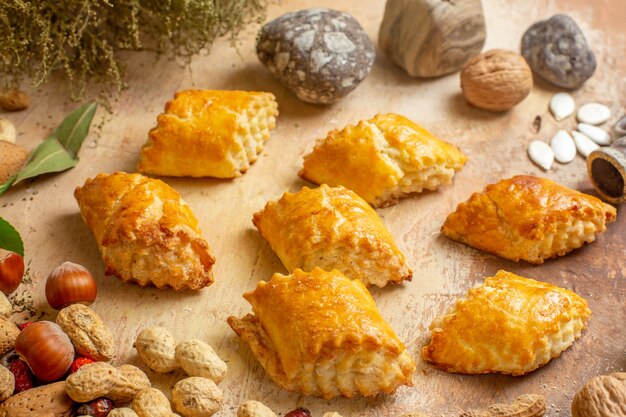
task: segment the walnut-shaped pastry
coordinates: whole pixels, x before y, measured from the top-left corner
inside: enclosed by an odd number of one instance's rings
[[[284,266],[291,272],[298,268],[309,271],[318,266],[326,270],[337,269],[349,277],[359,279],[366,285],[385,286],[388,282],[397,283],[411,279],[412,272],[407,265],[403,254],[396,246],[393,238],[382,222],[378,215],[366,202],[355,193],[343,187],[331,187],[323,185],[314,189],[304,187],[297,193],[285,193],[280,200],[268,202],[263,210],[254,214],[253,223],[281,260]]]
[[[504,271],[498,271],[494,277],[487,278],[484,283],[469,290],[466,297],[457,301],[446,314],[435,319],[430,328],[432,335],[432,341],[422,349],[422,358],[436,367],[449,372],[471,374],[493,373],[497,372],[514,375],[522,375],[530,372],[545,364],[572,345],[580,335],[591,313],[585,300],[577,294],[556,286],[526,278]]]
[[[142,286],[153,285],[159,288],[170,286],[176,290],[204,288],[213,282],[212,267],[215,261],[206,242],[200,234],[197,220],[189,207],[175,190],[163,182],[140,175],[119,172],[112,174],[100,174],[93,179],[87,179],[83,187],[77,187],[74,194],[85,222],[94,235],[106,267],[106,275],[115,275],[126,281],[134,282]]]
[[[456,210],[448,216],[441,230],[445,236],[478,249],[515,261],[524,260],[531,263],[541,264],[545,259],[564,255],[588,242],[594,241],[597,234],[606,230],[606,224],[616,219],[616,209],[594,197],[568,188],[547,179],[531,176],[519,175],[488,186],[483,192],[473,194],[468,201],[459,204]]]
[[[299,174],[302,178],[318,184],[325,183],[332,186],[342,185],[354,191],[374,207],[380,207],[395,204],[397,200],[409,194],[426,190],[435,190],[441,185],[450,183],[456,171],[460,170],[468,159],[458,148],[436,138],[424,128],[402,116],[394,114],[380,114],[370,120],[360,121],[356,126],[350,125],[340,131],[336,130],[329,132],[326,138],[318,140],[312,152],[304,157],[304,165]]]
[[[402,343],[389,325],[381,316],[371,295],[359,280],[351,280],[338,271],[327,272],[315,267],[309,274],[297,268],[290,276],[275,274],[269,282],[261,281],[255,290],[243,295],[252,305],[253,313],[240,318],[228,317],[228,324],[250,347],[252,352],[275,383],[288,390],[329,399],[341,395],[346,397],[371,396],[381,393],[391,393],[401,385],[411,385],[415,365]]]
[[[139,163],[137,168],[139,172],[168,176],[208,177],[229,178],[241,176],[257,158],[275,125],[278,110],[274,95],[266,92],[194,90],[177,92],[174,99],[166,104],[164,113],[157,117],[158,125],[150,131],[148,142],[142,148]]]

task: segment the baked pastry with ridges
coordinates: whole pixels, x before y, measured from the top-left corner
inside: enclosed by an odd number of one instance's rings
[[[197,220],[189,207],[175,190],[160,180],[151,179],[140,174],[117,172],[112,174],[99,174],[93,179],[87,179],[83,187],[77,187],[74,194],[85,222],[94,235],[106,267],[106,275],[115,275],[126,281],[134,282],[142,286],[153,285],[159,288],[170,286],[176,290],[182,290],[186,288],[200,289],[213,283],[212,266],[215,261],[206,242],[201,236]]]
[[[349,125],[340,131],[336,130],[329,132],[326,138],[319,139],[311,153],[304,157],[304,165],[299,174],[304,179],[319,184],[325,183],[332,186],[342,185],[354,191],[375,207],[390,206],[408,194],[429,190],[435,190],[442,185],[450,183],[456,171],[460,170],[467,161],[467,157],[456,147],[438,139],[421,126],[402,116],[395,114],[380,114],[369,120],[361,121],[355,126]]]
[[[150,131],[148,142],[143,146],[137,168],[139,172],[168,176],[209,177],[230,178],[240,176],[256,161],[270,135],[269,131],[275,127],[278,110],[274,95],[266,92],[203,90],[186,90],[176,93],[174,100],[166,104],[164,113],[157,117],[158,125]]]
[[[399,385],[412,385],[412,376],[415,366],[405,347],[388,324],[381,316],[371,295],[359,280],[351,280],[338,271],[327,272],[315,267],[309,274],[297,268],[290,276],[275,274],[269,282],[261,281],[255,290],[243,295],[252,305],[253,313],[240,318],[228,317],[228,324],[250,347],[252,351],[274,382],[288,390],[329,399],[341,395],[346,397],[371,396],[381,393],[392,393]]]
[[[459,204],[456,210],[448,216],[441,230],[445,236],[478,249],[515,261],[524,260],[531,263],[541,264],[545,259],[564,255],[588,242],[594,241],[597,234],[606,230],[606,224],[616,219],[616,209],[594,197],[568,188],[547,179],[531,176],[519,175],[487,186],[483,192],[473,194],[468,201]]]
[[[297,193],[285,193],[280,200],[268,202],[264,209],[254,214],[253,223],[281,260],[284,266],[292,273],[297,267],[310,272],[316,265],[326,270],[337,269],[350,278],[360,279],[365,285],[385,286],[389,282],[398,283],[412,278],[412,272],[407,265],[404,254],[397,248],[393,238],[382,222],[378,215],[366,202],[355,193],[343,187],[330,187],[326,184],[314,189],[304,187]]]
[[[422,348],[422,358],[436,367],[449,372],[470,374],[499,373],[515,375],[522,375],[530,372],[545,364],[565,350],[579,337],[591,313],[585,300],[577,294],[556,286],[526,278],[504,271],[498,271],[494,277],[487,278],[484,283],[469,290],[466,297],[457,301],[444,315],[436,318],[430,327],[432,338],[431,343]]]

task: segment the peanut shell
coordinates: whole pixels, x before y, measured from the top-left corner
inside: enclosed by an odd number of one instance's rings
[[[5,353],[14,348],[16,339],[20,332],[19,328],[11,322],[3,318],[0,318],[0,355]]]
[[[176,342],[174,338],[168,330],[162,327],[150,327],[142,330],[137,336],[134,346],[140,357],[149,368],[160,373],[168,373],[178,368],[178,363],[176,359]]]
[[[160,391],[154,388],[149,388],[139,392],[135,397],[131,405],[133,410],[140,417],[171,417],[173,413],[171,409],[170,403],[166,396]]]
[[[176,348],[176,359],[183,370],[190,376],[196,376],[208,378],[217,383],[221,382],[225,377],[227,370],[227,366],[225,362],[219,358],[211,346],[200,340],[188,340],[178,344]]]
[[[3,366],[0,366],[0,402],[5,400],[10,397],[13,393],[15,388],[15,379],[13,373],[7,368]]]
[[[217,385],[209,379],[200,377],[190,377],[177,382],[172,390],[173,402],[175,408],[183,417],[207,417],[211,416],[221,409],[223,401],[223,394]]]
[[[59,311],[56,322],[70,338],[77,352],[81,355],[95,361],[109,361],[114,357],[115,351],[114,339],[110,331],[103,322],[99,315],[87,306],[80,304],[73,304]]]

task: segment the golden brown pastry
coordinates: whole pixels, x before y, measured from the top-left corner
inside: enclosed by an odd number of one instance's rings
[[[228,324],[250,347],[253,353],[275,383],[288,390],[329,399],[341,395],[346,397],[363,396],[372,396],[382,392],[391,394],[399,385],[412,385],[412,375],[416,366],[402,343],[389,325],[381,316],[371,295],[360,281],[349,279],[338,271],[327,272],[315,267],[309,274],[297,268],[290,276],[275,274],[269,282],[261,281],[253,292],[243,294],[250,303],[254,312],[242,318],[228,317]]]
[[[139,172],[169,176],[234,178],[244,173],[257,158],[269,136],[269,131],[274,128],[278,111],[274,95],[265,92],[192,90],[186,90],[176,93],[174,100],[166,104],[164,113],[158,116],[158,125],[150,131],[148,142],[142,147],[139,164],[137,168]]]
[[[280,200],[269,202],[262,211],[254,214],[253,223],[281,260],[284,266],[291,272],[298,268],[309,271],[318,266],[326,270],[337,269],[349,277],[359,279],[366,285],[385,286],[388,282],[398,283],[412,278],[412,272],[406,264],[405,257],[396,246],[393,238],[375,211],[361,198],[353,192],[343,187],[331,187],[324,185],[314,189],[303,187],[297,194],[285,193]]]
[[[469,290],[466,298],[458,300],[446,314],[435,319],[430,328],[432,335],[431,343],[422,349],[422,358],[436,367],[449,372],[475,374],[500,372],[505,374],[520,375],[528,373],[547,363],[569,347],[580,335],[591,313],[585,300],[577,294],[556,286],[526,278],[504,271],[498,271],[494,277],[487,278],[484,283]]]
[[[388,206],[396,203],[398,199],[411,193],[437,189],[441,185],[450,183],[454,174],[462,168],[468,158],[458,148],[438,139],[422,127],[402,116],[394,114],[379,114],[370,120],[360,121],[356,126],[350,125],[340,131],[336,130],[329,132],[326,138],[318,140],[312,152],[304,157],[304,165],[299,174],[302,178],[318,184],[325,183],[332,186],[342,185],[354,191],[375,207]]]
[[[483,192],[473,194],[468,201],[460,204],[455,211],[448,216],[441,230],[444,235],[452,239],[468,245],[514,261],[524,260],[533,263],[541,264],[546,259],[563,255],[595,239],[595,235],[606,230],[606,224],[616,219],[616,209],[594,197],[565,187],[547,179],[521,175],[487,186]]]
[[[131,281],[143,286],[151,284],[159,288],[170,286],[177,290],[188,288],[200,289],[213,283],[212,266],[215,261],[205,240],[201,237],[197,220],[189,207],[175,190],[163,182],[140,175],[118,172],[113,174],[100,174],[93,179],[87,179],[83,187],[77,187],[74,194],[78,202],[83,219],[94,235],[106,267],[106,275],[115,275],[126,281]]]

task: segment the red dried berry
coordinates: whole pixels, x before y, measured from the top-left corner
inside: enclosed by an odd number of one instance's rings
[[[114,409],[114,405],[112,401],[108,399],[104,398],[99,398],[88,403],[82,405],[77,411],[79,415],[87,415],[95,417],[105,417]]]
[[[77,357],[73,362],[70,369],[70,374],[72,374],[76,372],[81,367],[87,364],[93,363],[94,361],[88,358],[82,357]]]
[[[14,374],[15,382],[15,389],[14,394],[21,393],[19,392],[25,391],[34,387],[34,376],[31,371],[27,364],[22,360],[16,357],[9,365],[9,370]]]
[[[29,326],[34,323],[32,322],[27,322],[23,323],[19,325],[18,326],[18,327],[20,331]]]
[[[305,408],[300,407],[286,414],[285,417],[311,417],[311,414],[309,410]]]

